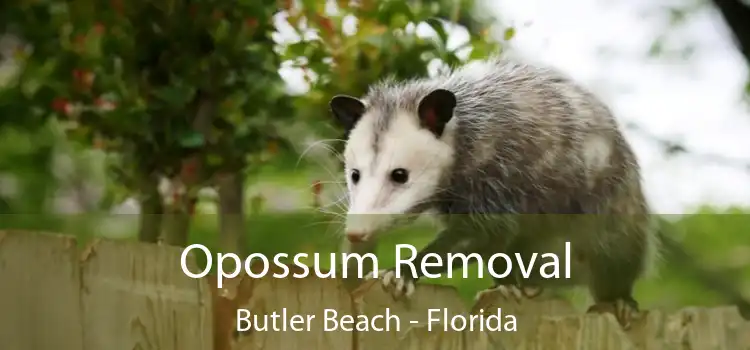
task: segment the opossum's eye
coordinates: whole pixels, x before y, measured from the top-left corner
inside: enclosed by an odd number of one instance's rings
[[[350,175],[351,181],[355,184],[357,184],[360,179],[360,175],[359,170],[355,169],[353,169]]]
[[[406,169],[400,168],[396,168],[398,169],[393,170],[391,174],[391,180],[396,183],[403,184],[407,182],[409,177],[408,175],[408,171]]]

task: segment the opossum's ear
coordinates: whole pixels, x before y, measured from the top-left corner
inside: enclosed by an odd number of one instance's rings
[[[456,106],[456,97],[452,92],[442,89],[436,89],[423,98],[420,102],[418,108],[418,114],[422,126],[434,133],[437,137],[441,136],[446,125],[453,116],[453,113]]]
[[[331,112],[338,122],[347,130],[352,129],[357,122],[362,116],[365,110],[365,106],[363,102],[354,97],[345,95],[336,95],[330,100],[329,105]]]

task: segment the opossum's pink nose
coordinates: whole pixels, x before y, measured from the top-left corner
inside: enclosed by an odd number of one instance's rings
[[[358,232],[347,232],[346,236],[348,240],[352,243],[358,243],[362,242],[366,240],[366,235]]]

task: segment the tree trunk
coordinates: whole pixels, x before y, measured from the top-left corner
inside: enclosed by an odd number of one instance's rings
[[[158,189],[158,179],[154,178],[148,178],[143,184],[140,202],[140,215],[138,237],[140,242],[156,243],[159,237],[161,231],[162,219],[164,212],[163,201]]]
[[[173,203],[168,207],[168,211],[164,218],[164,228],[162,231],[162,243],[175,246],[186,247],[188,243],[190,224],[197,199],[194,195],[189,192],[185,191],[184,187],[176,189],[176,193],[173,196]]]
[[[238,254],[243,257],[247,252],[247,246],[244,215],[244,180],[239,172],[224,174],[217,179],[219,202],[220,249],[225,252]]]
[[[174,199],[167,215],[162,239],[164,243],[177,246],[187,246],[189,235],[190,224],[197,199],[197,192],[205,176],[202,156],[199,152],[182,159],[180,173],[173,181]],[[201,96],[197,101],[197,107],[195,116],[192,122],[193,129],[199,132],[203,137],[204,143],[208,143],[212,120],[216,112],[217,106],[215,99],[208,96]]]

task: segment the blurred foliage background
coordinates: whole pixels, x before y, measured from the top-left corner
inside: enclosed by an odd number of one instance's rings
[[[326,104],[334,94],[362,95],[370,83],[386,76],[405,78],[429,75],[502,50],[517,30],[487,15],[482,3],[465,0],[421,1],[250,1],[7,0],[0,4],[0,228],[39,230],[74,234],[83,242],[95,237],[136,240],[183,246],[200,242],[215,252],[260,253],[337,252],[340,246],[340,214],[345,207],[343,178],[336,152],[341,151],[343,134],[333,124]],[[669,220],[683,230],[682,242],[709,268],[730,270],[750,296],[750,219],[745,208],[708,208]],[[706,305],[723,302],[684,276],[679,266],[669,266],[658,280],[640,283],[638,295],[646,306]],[[377,250],[383,267],[393,263],[396,241],[423,246],[434,232],[429,226],[417,225],[393,232]],[[455,285],[468,301],[488,280],[431,281]],[[282,70],[295,68],[305,72],[305,91],[294,91],[284,82]],[[470,34],[467,42],[451,43],[446,32],[454,27]],[[418,27],[432,34],[421,36]]]

